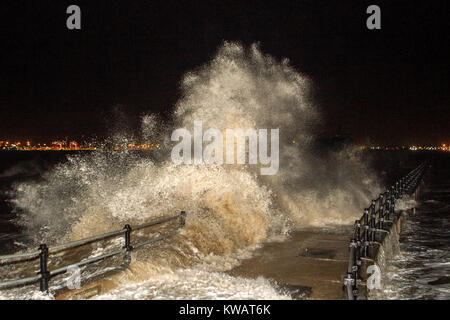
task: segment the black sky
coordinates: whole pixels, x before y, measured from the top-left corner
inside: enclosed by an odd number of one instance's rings
[[[450,142],[449,29],[449,1],[335,1],[301,0],[288,2],[248,1],[77,1],[30,1],[2,3],[2,41],[0,108],[0,138],[42,140],[57,137],[79,137],[105,134],[105,120],[113,106],[120,104],[134,122],[143,112],[158,111],[168,116],[179,95],[179,82],[184,73],[207,62],[224,40],[238,40],[247,45],[260,40],[262,50],[278,58],[287,57],[298,71],[308,75],[314,82],[315,101],[325,116],[324,135],[333,135],[342,127],[353,135],[356,141],[386,144],[433,143]],[[66,28],[66,7],[71,4],[80,5],[82,13],[82,30],[70,31]],[[371,4],[380,5],[382,14],[382,30],[369,31],[366,27],[366,7]]]

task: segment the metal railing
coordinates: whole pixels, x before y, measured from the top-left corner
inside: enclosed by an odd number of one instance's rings
[[[360,219],[355,221],[353,236],[350,241],[349,248],[350,252],[349,257],[349,262],[346,275],[344,278],[344,287],[346,299],[353,300],[357,298],[359,293],[358,284],[361,280],[360,273],[362,259],[374,259],[374,257],[370,257],[370,247],[380,243],[376,241],[379,234],[388,233],[393,221],[395,213],[395,204],[396,200],[403,198],[404,195],[414,193],[422,178],[428,163],[424,162],[395,183],[389,190],[389,188],[376,199],[371,201],[369,208],[364,209],[363,215]]]
[[[39,257],[39,271],[37,275],[19,279],[9,280],[0,282],[0,289],[4,289],[34,283],[39,281],[40,291],[48,292],[49,282],[52,277],[66,272],[70,268],[84,266],[125,252],[124,259],[129,261],[131,251],[140,247],[169,238],[179,233],[178,229],[170,233],[147,240],[131,246],[131,232],[139,230],[149,227],[165,223],[176,219],[180,220],[179,228],[184,227],[185,223],[186,213],[182,210],[180,214],[132,227],[127,223],[123,229],[113,231],[87,238],[49,247],[45,244],[41,244],[37,251],[26,253],[0,256],[0,265],[8,264],[23,261],[33,260]],[[98,256],[90,258],[62,267],[52,270],[48,270],[48,261],[49,255],[62,251],[78,247],[103,240],[115,237],[120,235],[124,235],[124,246],[120,249]]]

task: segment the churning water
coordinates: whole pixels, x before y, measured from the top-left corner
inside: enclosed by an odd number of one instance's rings
[[[266,279],[237,279],[223,273],[251,255],[253,250],[267,241],[281,241],[298,227],[348,224],[361,215],[361,210],[380,189],[374,174],[368,169],[357,148],[345,147],[338,150],[320,147],[317,142],[316,131],[321,118],[321,111],[310,98],[312,85],[306,77],[293,69],[287,60],[279,61],[261,52],[256,45],[247,49],[236,43],[224,43],[213,59],[202,67],[185,75],[181,84],[182,96],[174,108],[173,119],[174,126],[167,126],[150,114],[142,117],[141,139],[159,139],[163,150],[171,150],[170,131],[182,127],[192,130],[194,120],[202,121],[205,128],[238,129],[280,128],[280,170],[275,176],[258,176],[259,170],[245,165],[174,165],[165,151],[155,155],[135,152],[104,151],[70,154],[47,167],[25,163],[8,167],[1,179],[14,179],[18,172],[34,171],[33,179],[15,181],[6,193],[15,215],[13,222],[17,229],[1,234],[14,242],[13,251],[35,249],[39,243],[56,244],[122,228],[125,223],[135,224],[186,210],[187,216],[186,225],[180,235],[137,252],[129,269],[111,280],[111,292],[100,298],[289,298],[275,284]],[[2,293],[3,297],[25,298],[34,293],[13,290]],[[110,137],[116,143],[127,143],[132,139],[119,130]],[[101,253],[102,248],[92,247],[84,256],[93,256]],[[120,244],[108,243],[109,248]]]
[[[449,231],[450,223],[450,187],[448,157],[444,157],[436,161],[430,172],[425,178],[425,184],[415,211],[411,211],[405,223],[400,240],[400,254],[392,258],[387,264],[386,282],[383,289],[382,299],[450,299],[450,235]]]

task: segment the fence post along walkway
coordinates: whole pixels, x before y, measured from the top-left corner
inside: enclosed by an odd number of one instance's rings
[[[70,268],[83,266],[121,254],[123,254],[123,260],[127,265],[130,261],[130,255],[131,251],[146,245],[169,238],[178,234],[180,229],[185,226],[186,213],[182,210],[180,214],[149,222],[139,225],[133,227],[128,224],[125,225],[123,229],[113,231],[83,239],[49,247],[45,244],[41,244],[37,251],[21,254],[4,255],[0,257],[0,265],[10,264],[22,261],[27,261],[39,259],[39,271],[37,275],[29,277],[3,281],[0,282],[0,289],[12,288],[39,282],[40,291],[48,293],[49,287],[49,283],[52,277],[67,272]],[[78,262],[52,270],[48,270],[48,260],[51,254],[93,243],[119,236],[124,234],[124,246],[117,250],[98,256],[82,260]],[[141,230],[149,227],[166,223],[178,219],[179,219],[179,224],[175,231],[132,245],[131,244],[131,236],[133,231]]]
[[[359,293],[358,284],[361,284],[361,260],[367,260],[374,262],[375,257],[373,251],[374,246],[380,246],[381,234],[389,233],[393,225],[393,220],[395,217],[395,201],[403,198],[403,195],[410,195],[415,192],[424,174],[428,164],[424,162],[398,181],[390,188],[389,188],[376,199],[372,200],[369,208],[364,209],[363,215],[360,219],[355,221],[353,237],[351,238],[349,246],[349,261],[347,271],[343,281],[345,294],[345,298],[349,300],[354,300],[358,298]]]

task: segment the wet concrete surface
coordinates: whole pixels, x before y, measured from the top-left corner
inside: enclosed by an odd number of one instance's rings
[[[291,235],[287,241],[267,243],[255,252],[252,258],[245,260],[237,267],[228,272],[230,275],[254,278],[261,276],[274,280],[282,287],[293,293],[291,297],[301,299],[321,299],[332,300],[343,299],[342,280],[348,264],[348,254],[349,230],[337,230],[310,229],[297,231]]]

